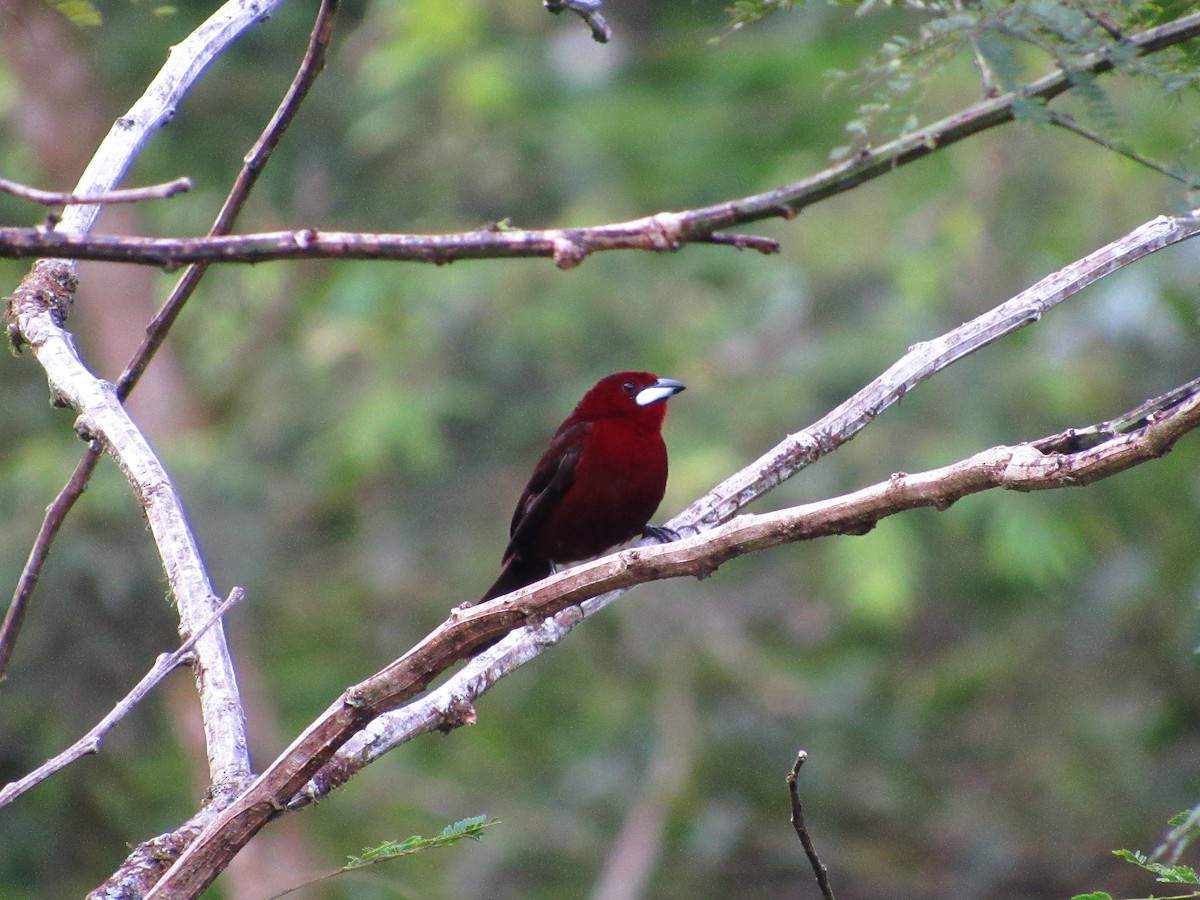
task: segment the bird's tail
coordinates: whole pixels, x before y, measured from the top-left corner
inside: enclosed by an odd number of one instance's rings
[[[546,560],[513,555],[505,564],[497,580],[479,601],[482,602],[498,597],[547,577],[553,570],[552,564]]]

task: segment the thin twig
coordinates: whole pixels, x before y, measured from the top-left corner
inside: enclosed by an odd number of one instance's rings
[[[807,758],[806,750],[801,749],[792,768],[785,779],[788,784],[791,804],[791,822],[796,832],[815,875],[823,897],[827,900],[834,900],[834,895],[829,881],[827,868],[820,860],[807,829],[798,787],[798,774]]]
[[[340,0],[324,0],[318,12],[303,59],[289,88],[274,114],[251,150],[246,156],[241,170],[208,234],[212,237],[229,234],[253,187],[318,76],[324,69],[328,46],[335,26]],[[164,340],[172,325],[208,268],[207,264],[193,264],[185,270],[172,292],[146,329],[146,336],[116,384],[118,396],[124,399],[135,386]]]
[[[1073,88],[1079,72],[1108,73],[1117,66],[1112,52],[1096,52],[1082,59],[1070,73],[1061,69],[1008,94],[978,102],[946,118],[877,147],[866,148],[844,162],[805,179],[762,193],[680,212],[664,212],[630,221],[590,227],[539,230],[482,228],[472,231],[437,235],[324,232],[312,228],[209,238],[152,238],[106,235],[81,237],[36,229],[0,228],[0,257],[60,256],[113,261],[170,268],[198,262],[247,263],[289,259],[382,259],[443,264],[466,259],[548,257],[562,269],[578,265],[591,253],[624,249],[674,251],[691,242],[710,241],[710,235],[740,225],[772,218],[793,218],[801,209],[849,190],[976,134],[1014,120],[1018,105],[1027,100],[1049,101]],[[1137,54],[1146,55],[1200,36],[1200,11],[1130,37],[1127,43]]]
[[[1196,378],[1158,397],[1149,400],[1116,418],[1084,428],[1074,428],[1058,434],[1045,437],[1032,443],[1035,448],[1043,452],[1072,452],[1096,446],[1120,434],[1125,434],[1140,429],[1185,402],[1200,391],[1200,378]]]
[[[10,661],[28,606],[54,539],[71,509],[84,491],[102,452],[100,443],[92,440],[69,480],[46,510],[44,518],[16,586],[0,631],[0,682],[6,678]]]
[[[197,640],[231,608],[244,597],[244,590],[236,586],[198,631],[189,636],[174,653],[160,655],[152,667],[126,696],[90,730],[74,744],[26,776],[10,783],[0,790],[0,809],[36,785],[85,756],[98,752],[104,739],[114,726],[132,711],[135,706],[167,675],[185,660]]]
[[[1182,184],[1190,190],[1200,186],[1200,180],[1184,175],[1173,169],[1148,158],[1127,147],[1119,145],[1080,124],[1071,115],[1052,110],[1047,110],[1049,120],[1052,124],[1079,136],[1106,149]]]
[[[54,192],[28,186],[0,177],[0,191],[45,206],[88,204],[117,204],[169,198],[190,190],[193,186],[190,179],[182,177],[166,183],[144,187],[120,189],[84,194],[72,192]]]

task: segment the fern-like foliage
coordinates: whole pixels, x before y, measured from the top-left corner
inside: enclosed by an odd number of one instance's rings
[[[425,850],[450,846],[464,839],[480,840],[485,828],[498,824],[499,819],[490,819],[484,815],[461,820],[445,827],[438,835],[428,838],[416,834],[400,842],[390,841],[375,847],[364,850],[362,856],[351,857],[341,871],[346,872],[372,865],[388,860],[410,855]]]
[[[299,889],[351,872],[391,860],[408,856],[422,851],[451,846],[465,839],[481,840],[484,829],[499,824],[499,820],[481,815],[460,820],[445,827],[438,835],[431,837],[415,835],[401,841],[387,841],[375,847],[365,849],[360,856],[352,856],[342,868],[303,882],[271,896],[266,900],[277,900]]]
[[[1094,54],[1103,53],[1116,72],[1126,76],[1153,80],[1164,94],[1177,94],[1200,87],[1200,50],[1183,46],[1140,57],[1126,37],[1196,10],[1189,0],[1138,3],[1133,0],[826,0],[833,5],[857,7],[857,16],[889,8],[910,12],[914,25],[908,33],[893,35],[854,70],[829,72],[831,86],[845,87],[864,99],[846,126],[849,142],[830,154],[837,160],[868,144],[887,140],[916,128],[919,105],[949,66],[966,58],[974,62],[983,96],[1007,94],[1053,67],[1064,69],[1076,82],[1075,96],[1082,98],[1090,130],[1120,144],[1121,118],[1099,79],[1081,70],[1082,61]],[[729,10],[730,30],[740,28],[803,4],[805,0],[737,0]],[[1029,121],[1048,122],[1052,119],[1039,101],[1016,98],[1016,116]]]

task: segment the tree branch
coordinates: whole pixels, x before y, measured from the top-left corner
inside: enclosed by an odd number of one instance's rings
[[[311,86],[324,67],[326,51],[336,19],[338,0],[325,0],[318,14],[305,56],[291,85],[275,114],[243,162],[243,167],[209,232],[210,236],[228,233],[255,183]],[[103,448],[98,442],[92,442],[67,483],[49,507],[16,587],[0,632],[0,682],[6,677],[7,669],[27,608],[52,544],[66,516],[89,482]],[[171,294],[147,327],[145,337],[116,384],[117,398],[123,402],[135,386],[162,344],[175,320],[207,271],[208,266],[196,264],[188,267],[178,281]]]
[[[806,826],[801,799],[799,794],[798,779],[799,772],[807,758],[807,753],[802,748],[798,753],[794,764],[785,779],[788,785],[791,807],[791,822],[812,868],[824,900],[835,900],[828,876],[828,870],[817,854]]]
[[[114,459],[134,490],[154,537],[181,620],[180,631],[184,639],[200,629],[222,601],[215,595],[180,499],[165,468],[117,398],[114,387],[90,373],[80,359],[72,336],[60,326],[76,286],[71,268],[61,260],[39,260],[9,301],[8,317],[46,371],[55,402],[80,412],[75,429],[89,441],[98,440]],[[214,793],[237,791],[250,771],[244,724],[232,663],[219,622],[202,635],[196,645],[198,681],[206,686],[201,697]]]
[[[918,343],[876,379],[811,426],[788,437],[750,465],[722,482],[668,523],[676,532],[687,534],[720,524],[785,480],[853,438],[863,428],[925,380],[951,364],[1005,336],[1039,321],[1046,312],[1101,278],[1152,253],[1200,234],[1200,209],[1180,217],[1158,217],[1049,276],[995,308],[931,341]]]
[[[248,791],[212,822],[147,896],[147,900],[173,900],[196,897],[241,847],[292,798],[310,775],[369,720],[422,691],[434,677],[471,649],[505,634],[517,622],[543,620],[574,607],[571,618],[581,618],[580,603],[602,593],[662,579],[686,576],[705,577],[728,560],[763,549],[835,534],[862,535],[883,518],[920,507],[944,510],[963,497],[994,488],[1029,491],[1086,485],[1167,453],[1185,433],[1200,427],[1200,394],[1195,392],[1136,431],[1074,453],[1043,453],[1030,444],[994,447],[952,465],[918,474],[897,473],[886,481],[841,497],[759,515],[745,515],[706,533],[667,544],[629,549],[579,566],[496,600],[454,610],[448,620],[409,652],[373,676],[349,689],[264,772]],[[470,700],[461,697],[454,705],[456,723],[437,716],[433,726],[444,729],[473,720]],[[510,649],[511,635],[474,661],[493,663]],[[451,682],[461,684],[465,674],[481,675],[473,662]],[[547,620],[533,630],[551,625]]]
[[[581,622],[620,596],[618,590],[594,596],[543,621],[514,632],[470,660],[438,688],[399,709],[381,715],[339,749],[287,805],[295,810],[322,798],[379,757],[422,734],[453,729],[476,721],[474,702],[497,681],[541,655]],[[1165,433],[1171,445],[1185,431],[1200,426],[1200,411],[1195,409],[1200,392],[1200,378],[1110,421],[1049,436],[1015,448],[997,447],[977,455],[964,462],[923,476],[898,475],[868,490],[877,502],[894,484],[915,485],[923,478],[936,483],[921,502],[892,506],[888,499],[878,512],[865,516],[860,509],[849,512],[862,492],[782,512],[784,516],[800,520],[807,516],[830,515],[825,507],[844,510],[842,523],[788,540],[806,540],[837,533],[864,534],[880,518],[921,505],[943,510],[966,493],[951,493],[952,482],[974,466],[977,470],[972,477],[989,478],[988,466],[1023,453],[1043,460],[1040,471],[1026,484],[1011,483],[977,486],[980,491],[992,487],[1026,490],[1077,485],[1068,471],[1054,472],[1059,459],[1086,462],[1085,451],[1098,450],[1115,458],[1124,451],[1115,442],[1132,440],[1147,449],[1164,438],[1141,439],[1147,428],[1173,420],[1181,431]],[[610,564],[619,554],[563,572],[555,583],[569,576],[594,584],[591,574],[600,563]],[[715,563],[677,574],[704,577],[721,563]],[[764,517],[743,516],[734,522],[767,521]],[[661,550],[653,546],[625,552],[636,554],[646,549]],[[1115,431],[1111,424],[1120,422],[1125,431]],[[712,528],[701,534],[713,535]]]
[[[724,238],[714,241],[714,234],[736,226],[777,217],[792,218],[805,207],[841,193],[976,134],[1013,120],[1020,104],[1032,99],[1046,102],[1073,88],[1072,74],[1061,69],[1008,94],[978,102],[946,118],[876,148],[866,148],[844,162],[808,178],[770,191],[691,210],[664,212],[631,221],[584,228],[537,230],[487,228],[442,235],[346,233],[306,229],[210,238],[150,238],[126,236],[80,236],[36,229],[0,228],[0,256],[21,257],[56,255],[172,268],[187,263],[247,263],[289,259],[381,259],[442,264],[469,259],[547,257],[564,269],[576,266],[592,253],[622,249],[673,251],[693,242],[722,242],[773,253],[778,247],[770,238]],[[1200,36],[1199,11],[1132,36],[1122,45],[1143,56]],[[1115,69],[1114,52],[1099,52],[1084,57],[1072,71],[1102,74]]]
[[[172,653],[161,654],[147,673],[122,700],[77,742],[23,778],[10,783],[0,790],[0,808],[4,807],[34,786],[87,755],[97,753],[109,731],[122,719],[168,674],[186,660],[197,640],[233,606],[244,597],[244,590],[236,586],[203,626],[186,640]]]
[[[81,176],[75,192],[82,195],[106,192],[116,187],[151,136],[172,119],[183,97],[211,62],[250,27],[270,17],[283,0],[228,0],[182,41],[170,48],[167,62],[128,112],[116,121]],[[64,212],[60,230],[78,236],[90,232],[102,209],[100,205],[84,204],[70,207]]]
[[[80,359],[72,336],[62,326],[73,299],[76,282],[75,262],[57,259],[38,261],[7,304],[10,337],[17,343],[27,343],[45,369],[56,400],[79,409],[82,429],[96,440],[47,514],[15,593],[0,639],[0,661],[6,664],[30,595],[55,534],[93,470],[102,445],[113,454],[138,495],[154,535],[180,613],[182,638],[197,634],[195,673],[202,690],[201,701],[214,799],[236,795],[250,772],[244,717],[232,663],[220,621],[201,634],[200,629],[221,603],[211,585],[170,477],[123,408],[115,389],[90,373]],[[280,0],[229,0],[171,51],[166,64],[126,115],[116,121],[81,177],[74,193],[89,196],[113,190],[153,132],[170,120],[180,100],[210,62],[244,31],[270,14]],[[69,205],[57,227],[79,238],[94,226],[102,207],[96,204]]]
[[[989,342],[1039,320],[1044,312],[1089,283],[1153,251],[1200,232],[1200,218],[1159,218],[1057,273],[977,319],[933,341],[917,346],[873,383],[808,430],[792,437],[738,476],[725,482],[668,524],[675,530],[695,535],[669,544],[635,548],[577,567],[494,601],[455,609],[447,621],[401,658],[346,692],[289,747],[238,800],[208,826],[149,895],[154,898],[194,898],[253,835],[291,801],[299,805],[321,795],[381,746],[378,730],[366,735],[324,772],[324,764],[370,721],[416,696],[449,667],[509,634],[469,663],[436,692],[398,713],[412,727],[449,729],[474,720],[473,699],[506,672],[536,656],[582,619],[613,600],[616,592],[646,581],[689,575],[703,577],[731,558],[782,544],[832,534],[862,534],[887,515],[922,506],[944,509],[962,496],[993,488],[1031,490],[1088,483],[1165,453],[1183,433],[1200,425],[1200,394],[1172,392],[1179,401],[1138,421],[1140,429],[1070,453],[1043,452],[1031,445],[993,448],[955,465],[920,475],[902,475],[845,497],[763,515],[744,515],[721,526],[735,511],[846,440],[923,379]]]
[[[119,189],[87,194],[75,192],[52,192],[28,186],[0,177],[0,191],[44,206],[91,204],[107,204],[137,202],[153,199],[165,199],[190,190],[193,185],[189,178],[184,177],[162,184],[137,188]]]

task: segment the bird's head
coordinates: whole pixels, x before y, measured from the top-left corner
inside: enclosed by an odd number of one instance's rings
[[[665,401],[685,389],[685,385],[677,380],[660,377],[645,371],[626,371],[610,375],[602,379],[586,393],[576,408],[575,415],[589,419],[616,417],[634,417],[661,422],[666,410]]]

